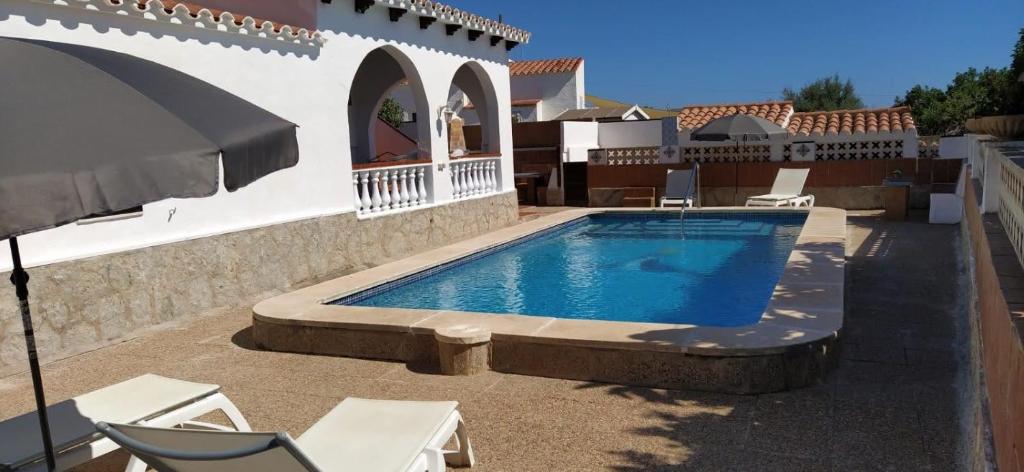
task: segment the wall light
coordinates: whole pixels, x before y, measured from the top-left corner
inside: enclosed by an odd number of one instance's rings
[[[454,117],[455,113],[448,105],[443,105],[445,106],[440,107],[438,111],[438,117],[443,120],[444,123],[450,123]]]

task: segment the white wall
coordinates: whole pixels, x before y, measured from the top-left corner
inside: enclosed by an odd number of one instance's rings
[[[510,78],[511,96],[512,100],[527,100],[538,99],[542,101],[535,106],[518,107],[514,110],[520,113],[523,122],[549,121],[566,111],[585,107],[585,65],[582,61],[576,71],[569,73],[519,76]],[[474,109],[466,109],[458,112],[467,125],[480,124],[479,119]],[[457,91],[451,97],[449,102],[453,104],[466,101],[464,94]]]
[[[591,122],[562,122],[562,136],[563,162],[588,162],[588,149],[595,149],[600,147],[599,140],[599,123]]]
[[[939,157],[945,159],[963,159],[967,157],[968,153],[968,138],[965,136],[961,136],[957,137],[942,137],[939,141]]]
[[[583,65],[574,73],[517,76],[511,79],[511,99],[541,99],[536,116],[536,121],[544,121],[551,120],[567,110],[581,108],[584,91],[582,75],[583,71]]]
[[[576,103],[573,109],[581,109],[586,107],[585,86],[585,61],[581,61],[575,73],[575,77],[573,85]]]
[[[660,120],[652,120],[650,121],[634,121],[599,123],[599,147],[604,148],[647,147],[662,146],[662,125]]]
[[[300,162],[296,167],[275,173],[235,193],[220,192],[209,199],[171,200],[145,205],[143,217],[88,225],[73,224],[19,238],[26,264],[31,266],[206,236],[301,219],[353,211],[347,104],[349,89],[362,58],[373,49],[386,45],[396,48],[416,66],[427,95],[428,111],[444,106],[455,71],[467,61],[477,61],[491,79],[499,105],[500,145],[503,175],[512,175],[512,141],[510,117],[510,91],[506,52],[502,44],[492,47],[485,37],[470,43],[463,34],[448,38],[441,23],[421,31],[414,15],[405,15],[399,23],[389,22],[386,8],[373,7],[364,15],[355,13],[349,2],[318,3],[320,28],[327,41],[322,47],[293,44],[275,40],[69,7],[17,0],[0,2],[0,35],[75,43],[124,52],[175,68],[226,90],[299,125]],[[431,135],[419,139],[430,148],[435,163],[447,161],[447,133],[432,110],[418,119],[431,119]],[[435,202],[442,203],[450,199],[450,175],[433,165]],[[0,250],[0,270],[10,269],[9,257]],[[502,179],[503,190],[513,189],[513,178]],[[111,120],[111,133],[117,133],[116,120]]]

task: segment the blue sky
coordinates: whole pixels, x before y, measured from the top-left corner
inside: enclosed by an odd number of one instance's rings
[[[500,12],[506,22],[534,33],[530,43],[513,50],[512,59],[529,59],[579,55],[586,58],[587,93],[655,106],[752,101],[777,98],[784,86],[797,88],[817,78],[835,73],[851,79],[868,106],[886,106],[916,83],[945,87],[956,73],[969,67],[1006,66],[1019,29],[1024,27],[1024,0],[798,0],[762,1],[604,0],[447,0],[451,4],[474,13],[496,18]]]

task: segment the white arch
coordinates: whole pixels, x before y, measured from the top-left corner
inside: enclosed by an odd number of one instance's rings
[[[463,91],[475,108],[481,126],[481,151],[489,153],[497,153],[501,151],[500,114],[500,109],[495,88],[489,75],[482,65],[475,61],[468,61],[460,66],[453,74],[451,84]]]
[[[421,155],[430,156],[430,113],[424,85],[418,70],[412,60],[393,45],[384,45],[368,52],[361,61],[353,79],[348,99],[348,109],[351,155],[353,163],[367,162],[376,155],[373,129],[376,122],[376,117],[383,100],[394,87],[403,81],[407,81],[414,100],[417,117],[417,145]]]

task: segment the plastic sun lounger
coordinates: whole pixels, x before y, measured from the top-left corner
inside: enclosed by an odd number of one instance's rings
[[[769,194],[749,197],[746,202],[746,206],[767,206],[774,207],[789,206],[796,207],[803,206],[814,207],[814,195],[802,195],[803,188],[809,173],[809,169],[779,169],[773,185]]]
[[[230,400],[219,392],[220,386],[189,382],[148,374],[113,385],[47,407],[53,442],[57,455],[58,470],[64,470],[111,452],[119,448],[117,444],[97,433],[94,424],[98,421],[106,421],[167,427],[186,425],[210,429],[231,430],[222,426],[194,421],[198,417],[214,411],[222,411],[238,431],[251,431],[248,423]],[[33,471],[46,469],[37,415],[35,411],[0,422],[0,471]],[[126,470],[132,472],[141,472],[147,468],[143,462],[133,457]]]
[[[432,402],[373,400],[347,398],[303,434],[294,440],[286,433],[231,432],[160,428],[144,426],[97,423],[96,428],[115,442],[159,471],[194,472],[222,471],[271,472],[347,470],[365,472],[444,472],[446,460],[454,466],[472,466],[474,461],[471,446],[455,402]],[[441,450],[454,434],[458,444],[459,451]]]
[[[666,187],[665,194],[660,201],[660,206],[664,207],[668,205],[680,205],[684,207],[693,207],[696,185],[696,165],[693,169],[687,170],[668,170],[666,180]]]

